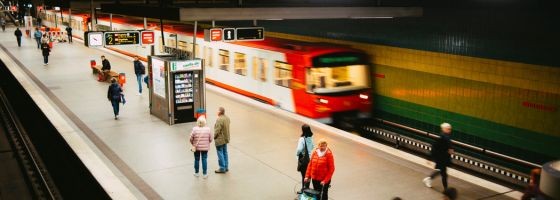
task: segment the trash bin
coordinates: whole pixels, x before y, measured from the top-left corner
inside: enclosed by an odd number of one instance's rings
[[[197,120],[200,116],[204,116],[204,118],[206,113],[205,109],[201,108],[200,108],[199,109],[198,108],[196,112],[196,116]]]
[[[125,73],[119,73],[118,77],[118,81],[121,87],[125,84],[123,83],[126,83],[126,78]]]

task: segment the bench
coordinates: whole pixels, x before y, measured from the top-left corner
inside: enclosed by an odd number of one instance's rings
[[[110,82],[112,78],[118,79],[119,74],[117,72],[113,71],[109,71],[109,72],[105,74],[104,78],[106,79],[102,81],[109,82]],[[102,66],[98,65],[92,67],[92,73],[95,75],[99,75],[97,74],[102,73],[101,70]]]

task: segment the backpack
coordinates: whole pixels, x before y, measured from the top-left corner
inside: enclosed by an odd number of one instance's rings
[[[297,171],[301,171],[306,168],[310,161],[310,156],[307,148],[306,141],[306,137],[303,137],[304,147],[303,152],[299,155],[298,156],[298,162]]]
[[[111,87],[110,92],[111,90],[111,96],[112,100],[120,100],[121,98],[121,89],[119,85],[117,84],[112,84]]]

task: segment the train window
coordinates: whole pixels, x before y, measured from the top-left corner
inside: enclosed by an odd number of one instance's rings
[[[201,49],[199,48],[199,44],[195,44],[195,51],[196,49],[195,54],[195,58],[202,58],[200,57],[201,55]]]
[[[229,71],[230,57],[229,52],[230,51],[221,49],[219,50],[220,64],[220,69],[222,70]]]
[[[234,69],[235,73],[241,75],[246,76],[247,72],[246,55],[242,53],[235,52],[234,55]]]
[[[183,50],[187,50],[189,45],[188,44],[186,41],[179,41],[178,45],[178,49]],[[172,47],[173,45],[174,47],[174,43],[173,43],[171,43],[169,44],[173,44]]]
[[[253,57],[253,63],[252,74],[254,79],[256,80],[260,80],[263,82],[267,81],[266,80],[266,67],[267,63],[266,59],[263,58]]]
[[[204,60],[205,66],[213,67],[212,60],[213,56],[212,55],[213,51],[211,47],[204,47]]]
[[[277,61],[275,61],[275,84],[281,86],[290,88],[291,87],[292,73],[292,65],[285,63]]]
[[[313,93],[332,93],[356,90],[362,89],[369,88],[368,69],[368,65],[347,65],[349,66],[327,67],[318,67],[308,68],[306,73],[306,77],[307,91]]]

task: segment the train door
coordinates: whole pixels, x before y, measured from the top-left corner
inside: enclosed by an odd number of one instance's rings
[[[264,53],[256,53],[254,57],[252,59],[252,70],[251,68],[252,77],[254,84],[254,92],[262,96],[269,96],[265,94],[265,90],[266,88],[265,84],[268,80],[268,75],[267,77],[269,65],[268,55]]]

